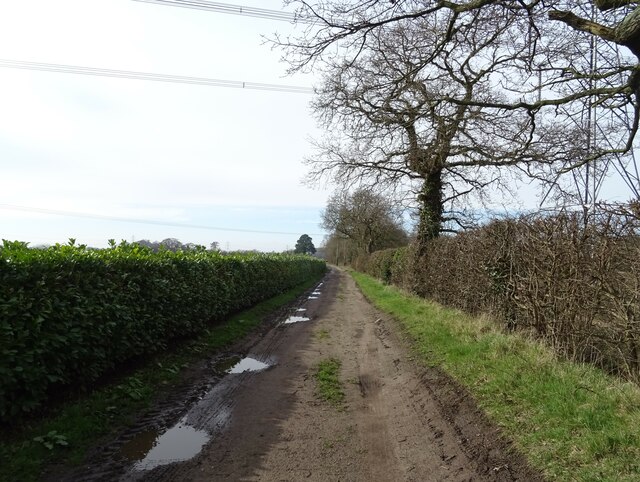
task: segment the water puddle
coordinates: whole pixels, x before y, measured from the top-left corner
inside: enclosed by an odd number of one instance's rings
[[[254,372],[263,370],[271,366],[271,365],[249,357],[244,358],[239,356],[229,357],[216,363],[213,368],[214,372],[219,375],[242,373],[248,371]]]
[[[311,300],[315,299],[318,299],[318,297],[316,296],[310,296],[307,298]]]
[[[227,373],[231,374],[235,374],[247,372],[247,371],[254,372],[263,370],[271,366],[253,358],[248,357],[242,359],[229,369],[228,368]]]
[[[150,430],[142,432],[125,444],[121,449],[121,453],[130,460],[135,460],[134,470],[141,471],[149,470],[159,466],[181,461],[189,460],[199,453],[204,445],[209,441],[210,435],[205,431],[196,429],[185,423],[185,417],[173,427],[161,434],[159,430]]]
[[[235,357],[226,358],[219,361],[212,367],[215,373],[221,376],[229,372],[230,368],[231,369],[241,361],[242,357],[238,356],[233,356]]]
[[[321,295],[321,292],[317,291],[314,291],[312,294],[312,296],[317,296]]]
[[[300,322],[308,321],[311,319],[310,318],[302,316],[291,316],[285,320],[284,323],[286,324],[290,324]]]
[[[306,308],[299,308],[295,311],[298,312],[303,312],[307,310]]]
[[[185,461],[198,455],[211,438],[224,431],[231,419],[232,414],[233,390],[243,381],[243,377],[223,376],[229,374],[263,370],[272,365],[250,358],[236,356],[221,360],[214,365],[213,369],[221,378],[192,405],[178,423],[168,429],[152,429],[143,431],[124,444],[119,453],[125,458],[133,462],[129,473],[136,481],[141,473],[159,466]]]

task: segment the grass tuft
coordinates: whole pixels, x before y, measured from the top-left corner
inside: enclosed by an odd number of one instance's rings
[[[640,481],[640,387],[608,375],[595,367],[562,360],[547,346],[519,335],[502,333],[496,324],[485,318],[471,317],[457,310],[449,309],[382,284],[370,277],[359,273],[352,273],[361,290],[377,307],[398,319],[414,341],[415,349],[426,364],[437,365],[470,390],[480,405],[525,455],[533,466],[540,469],[552,480],[611,481]]]
[[[340,360],[333,358],[321,361],[318,365],[315,376],[317,384],[317,393],[321,398],[335,406],[340,406],[344,400],[345,396],[342,385],[339,379],[339,375],[341,364]]]
[[[318,339],[319,340],[325,340],[330,338],[330,334],[328,330],[324,329],[321,329],[314,332],[314,337]]]

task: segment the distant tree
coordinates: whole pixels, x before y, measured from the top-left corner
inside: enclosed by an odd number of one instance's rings
[[[362,250],[357,245],[354,241],[342,235],[336,233],[332,233],[324,240],[324,258],[330,263],[338,265],[350,265],[359,255],[363,254]]]
[[[312,241],[312,238],[307,235],[308,234],[304,234],[297,240],[295,248],[294,253],[301,254],[312,254],[316,253],[316,249]]]
[[[167,238],[160,242],[160,247],[166,250],[171,251],[177,251],[183,249],[183,245],[178,239],[174,238]]]
[[[210,251],[220,251],[220,243],[216,241],[210,243]]]
[[[351,193],[339,192],[330,198],[326,208],[322,215],[322,227],[331,232],[331,237],[336,238],[333,244],[341,246],[342,251],[346,249],[346,244],[352,245],[349,251],[369,254],[376,250],[407,245],[408,237],[402,225],[401,218],[401,212],[395,208],[392,202],[381,195],[367,189],[359,189]],[[349,243],[339,242],[340,239],[347,239]]]

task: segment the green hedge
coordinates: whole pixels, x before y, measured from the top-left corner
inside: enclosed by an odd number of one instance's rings
[[[196,334],[212,322],[271,297],[324,272],[326,268],[324,261],[305,256],[266,254],[221,254],[202,250],[176,253],[168,251],[157,253],[134,244],[123,244],[104,250],[95,250],[80,246],[55,246],[45,250],[27,248],[20,243],[5,242],[0,249],[0,421],[8,422],[38,408],[52,390],[65,385],[86,386],[128,359],[161,351],[171,339]]]
[[[403,247],[399,248],[391,248],[374,252],[368,258],[360,269],[388,284],[392,283],[402,285],[404,277],[408,268],[411,253],[409,247]]]

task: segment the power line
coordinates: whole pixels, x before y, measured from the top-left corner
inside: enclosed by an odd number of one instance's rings
[[[132,0],[140,2],[156,4],[160,5],[178,7],[196,9],[228,14],[241,15],[270,20],[311,24],[316,23],[313,18],[300,16],[294,13],[281,11],[250,7],[200,0]]]
[[[258,234],[265,234],[288,235],[296,236],[301,233],[256,230],[237,228],[229,228],[203,225],[179,223],[173,223],[169,222],[120,217],[87,213],[57,210],[0,203],[0,209],[19,211],[62,216],[74,217],[100,220],[124,222],[139,224],[143,224],[173,227],[219,231],[238,232]],[[324,234],[316,233],[306,233],[315,236],[324,236]]]
[[[77,66],[72,65],[56,64],[0,59],[0,67],[74,74],[153,81],[211,86],[282,92],[309,94],[313,93],[313,89],[308,87],[287,85],[237,81],[216,79],[200,77],[194,77],[152,73]]]

